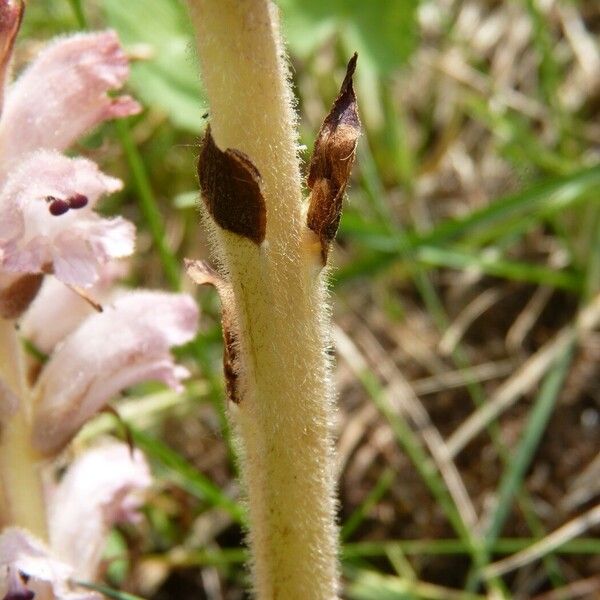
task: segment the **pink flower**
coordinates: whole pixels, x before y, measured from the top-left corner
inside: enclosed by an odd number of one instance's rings
[[[8,90],[0,125],[0,172],[5,173],[27,153],[40,149],[66,150],[85,133],[103,121],[136,114],[141,108],[130,96],[110,97],[107,92],[121,88],[129,76],[128,62],[114,31],[80,34],[58,39],[46,46],[37,58]]]
[[[100,595],[90,591],[75,591],[69,583],[75,573],[73,567],[55,558],[49,548],[42,542],[25,530],[17,527],[10,527],[5,529],[0,536],[0,591],[3,595],[3,600],[30,600],[34,599],[49,600],[53,599],[68,600],[100,600]]]
[[[108,531],[114,524],[139,520],[138,510],[143,500],[142,494],[152,485],[148,466],[139,450],[131,456],[128,446],[118,443],[110,443],[88,450],[75,460],[58,484],[50,487],[47,498],[50,533],[49,547],[22,528],[7,527],[0,536],[0,596],[22,600],[28,598],[66,600],[101,600],[97,593],[75,587],[74,580],[91,581],[96,575]]]
[[[63,37],[48,45],[16,82],[7,88],[0,120],[0,273],[52,273],[67,284],[89,286],[98,278],[100,266],[112,258],[129,255],[133,251],[134,230],[132,225],[122,218],[104,219],[92,211],[99,197],[121,189],[121,181],[104,175],[91,160],[66,158],[61,154],[88,130],[105,120],[139,113],[140,107],[130,96],[112,97],[107,93],[121,88],[129,74],[127,59],[113,31]],[[11,0],[0,0],[0,34],[4,34],[0,47],[0,86],[4,80],[22,12],[22,3]],[[0,294],[15,282],[16,275],[0,283]]]
[[[0,99],[0,334],[7,342],[0,349],[0,430],[14,432],[0,441],[0,479],[10,484],[0,489],[1,520],[6,526],[0,535],[0,599],[20,600],[97,600],[100,596],[76,585],[76,580],[95,578],[108,528],[117,522],[135,520],[141,500],[137,493],[150,485],[150,473],[139,451],[130,456],[128,448],[118,443],[87,452],[74,462],[58,484],[41,485],[39,473],[52,468],[52,462],[84,424],[125,388],[143,381],[158,380],[178,389],[189,371],[176,364],[170,350],[193,339],[197,326],[198,310],[194,300],[187,295],[142,291],[115,294],[110,288],[116,276],[112,260],[133,252],[135,231],[131,223],[119,217],[104,219],[93,211],[100,198],[121,188],[121,181],[103,174],[94,162],[83,158],[69,158],[61,153],[90,128],[107,119],[135,114],[140,106],[129,97],[108,95],[122,86],[128,75],[128,63],[114,32],[104,32],[63,38],[49,45]],[[4,83],[24,4],[18,0],[0,0],[0,91],[4,91]],[[78,285],[93,289],[105,305],[103,312],[93,312],[79,295]],[[39,363],[21,352],[21,334],[49,356]],[[50,543],[46,544],[13,523],[32,523],[42,533],[45,516]],[[31,493],[44,497],[46,512],[39,498],[32,504],[38,513],[33,520],[22,507]],[[22,331],[17,335],[12,320],[21,318]],[[17,452],[22,459],[18,464],[13,459]],[[29,477],[21,477],[21,469],[26,469]],[[47,273],[56,277],[43,281]]]
[[[54,151],[38,151],[28,154],[11,173],[7,181],[0,191],[0,248],[3,269],[8,272],[33,273],[39,272],[52,273],[65,283],[77,285],[90,285],[98,278],[100,266],[110,259],[129,255],[133,252],[135,231],[133,225],[120,217],[109,219],[102,218],[92,210],[101,195],[121,189],[121,181],[102,174],[93,162],[80,158],[68,158]],[[77,197],[85,196],[86,205],[57,216],[51,213],[53,199]]]
[[[43,369],[32,391],[34,400],[32,445],[41,453],[53,455],[65,446],[83,424],[120,391],[141,381],[160,380],[173,387],[178,387],[180,381],[188,375],[187,369],[175,364],[169,350],[171,346],[184,344],[192,339],[197,327],[198,309],[192,298],[185,295],[146,291],[136,291],[116,299],[113,304],[105,307],[103,312],[90,316],[59,345]]]
[[[47,355],[51,354],[55,347],[72,332],[87,318],[97,312],[89,302],[84,301],[78,293],[55,278],[50,277],[45,279],[41,288],[35,299],[20,320],[20,331],[23,337],[31,342],[38,350]],[[114,286],[116,281],[127,274],[127,268],[123,261],[105,263],[101,268],[99,277],[93,285],[85,290],[96,303],[107,304],[109,300],[114,299],[119,292],[123,293],[123,289]]]
[[[58,485],[49,494],[49,509],[50,543],[57,557],[74,567],[79,579],[90,581],[95,578],[104,548],[105,539],[111,526],[120,523],[133,523],[140,520],[139,509],[143,502],[142,492],[149,488],[152,482],[150,471],[142,453],[137,450],[131,455],[130,449],[124,444],[111,442],[88,450],[72,463]]]

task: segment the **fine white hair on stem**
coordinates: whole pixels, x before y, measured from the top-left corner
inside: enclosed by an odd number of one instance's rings
[[[229,388],[236,387],[230,414],[236,425],[249,513],[249,538],[254,591],[258,598],[305,598],[331,600],[339,593],[338,552],[332,424],[334,416],[331,362],[326,350],[330,343],[330,311],[327,301],[325,264],[329,245],[337,229],[343,197],[360,129],[352,81],[357,56],[351,58],[341,91],[317,138],[308,183],[311,194],[308,204],[303,200],[298,149],[297,121],[276,6],[268,0],[188,0],[196,32],[201,73],[210,108],[210,123],[201,144],[198,173],[205,209],[204,216],[229,293],[221,295],[224,310],[225,372]]]

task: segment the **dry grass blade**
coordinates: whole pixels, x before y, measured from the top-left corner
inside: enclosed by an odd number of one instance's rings
[[[523,310],[515,320],[509,329],[506,335],[506,344],[508,349],[512,351],[518,350],[522,345],[524,340],[533,327],[552,295],[554,290],[549,287],[539,287],[534,293]]]
[[[565,35],[566,39],[570,44],[580,69],[584,73],[586,87],[591,91],[600,84],[600,52],[597,42],[594,38],[588,31],[582,21],[581,17],[573,6],[566,5],[557,5],[557,13],[560,19]]]
[[[362,439],[369,427],[378,418],[378,413],[375,407],[371,403],[367,403],[353,413],[349,415],[337,442],[337,470],[339,475],[343,472],[351,455]],[[341,355],[344,355],[345,349],[338,349]]]
[[[565,543],[580,535],[589,529],[600,523],[600,506],[599,504],[582,515],[572,520],[530,547],[507,558],[491,564],[482,571],[485,578],[493,578],[504,574],[526,565],[546,555],[555,550]]]
[[[466,386],[473,382],[481,382],[496,379],[507,375],[514,371],[517,363],[515,359],[507,359],[499,361],[488,362],[473,366],[451,371],[447,371],[430,376],[412,380],[410,384],[416,394],[421,395],[430,394],[453,388],[458,388]]]
[[[447,448],[451,458],[455,456],[492,421],[516,402],[524,394],[533,388],[539,381],[561,353],[565,350],[572,341],[594,328],[600,321],[600,296],[597,296],[589,305],[580,312],[575,328],[568,326],[559,331],[555,338],[543,346],[538,352],[528,359],[520,369],[494,393],[488,402],[472,414],[450,437],[447,442]]]
[[[454,351],[467,330],[474,321],[482,315],[502,298],[506,293],[506,291],[498,288],[490,288],[479,295],[463,309],[453,322],[447,329],[442,338],[439,344],[439,351],[448,356]]]
[[[422,438],[430,452],[433,459],[444,480],[465,525],[470,528],[475,528],[477,521],[477,515],[458,471],[448,452],[443,439],[436,427],[432,423],[426,410],[408,382],[385,352],[376,338],[368,329],[357,322],[355,331],[360,332],[361,342],[367,353],[377,365],[377,369],[387,382],[385,392],[390,404],[394,409],[410,418],[417,432]],[[338,326],[334,328],[334,338],[340,349],[355,345]],[[368,368],[363,358],[361,363],[354,364],[362,372]],[[350,354],[343,357],[351,360]],[[358,348],[356,352],[360,356]]]
[[[365,600],[378,597],[393,598],[419,598],[425,600],[485,600],[486,596],[452,589],[444,586],[436,585],[421,581],[413,581],[407,578],[385,576],[369,571],[364,571],[359,574],[349,590],[348,597],[357,600]]]
[[[572,510],[591,500],[595,496],[600,493],[600,454],[598,454],[594,460],[569,484],[569,491],[561,501],[560,505],[563,511],[567,511]]]
[[[490,79],[469,65],[459,55],[455,53],[443,55],[432,65],[446,75],[467,86],[486,97],[490,97],[490,90],[494,87]],[[496,94],[495,100],[501,105],[507,106],[532,118],[543,120],[547,119],[547,111],[545,107],[533,99],[518,91],[511,88],[506,88]]]
[[[535,596],[532,600],[575,600],[579,598],[588,598],[597,597],[600,593],[600,577],[589,577],[591,578],[582,579],[546,593]]]

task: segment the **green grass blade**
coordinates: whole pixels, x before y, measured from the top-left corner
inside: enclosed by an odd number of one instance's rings
[[[570,205],[583,195],[600,186],[600,164],[566,176],[550,177],[534,184],[525,190],[493,200],[487,205],[464,216],[446,219],[430,230],[425,232],[409,231],[405,234],[405,239],[401,240],[402,246],[408,249],[426,245],[435,245],[463,238],[466,236],[513,219],[540,211],[545,214],[550,210],[557,210]],[[342,218],[341,229],[342,234],[350,235],[354,238],[366,239],[373,238],[373,245],[377,242],[381,248],[391,251],[399,247],[399,240],[390,239],[386,234],[387,227],[379,222],[363,223],[357,214]]]
[[[521,440],[508,467],[502,476],[497,495],[497,507],[485,534],[486,545],[492,545],[498,536],[509,514],[513,499],[523,482],[524,475],[532,461],[544,431],[551,415],[571,363],[573,345],[570,345],[546,376],[529,417]]]
[[[148,457],[156,463],[164,471],[165,476],[194,496],[214,506],[225,510],[236,523],[245,524],[245,513],[242,507],[224,493],[220,488],[199,472],[188,462],[177,453],[159,440],[132,428],[132,434],[135,445],[145,452]]]
[[[494,228],[504,231],[506,226],[521,219],[529,218],[537,212],[543,215],[551,214],[575,203],[583,196],[600,185],[600,164],[566,176],[548,178],[518,193],[506,196],[492,202],[488,205],[463,217],[448,219],[426,232],[409,231],[390,235],[388,226],[379,222],[364,222],[359,215],[350,213],[342,219],[341,233],[360,243],[361,253],[357,260],[348,266],[339,270],[334,279],[338,285],[347,281],[368,274],[371,278],[375,272],[382,270],[401,259],[405,260],[422,248],[440,248],[448,242],[462,240],[468,242],[479,237],[492,244],[493,240],[487,233]],[[552,280],[559,288],[575,289],[580,283],[578,275],[562,272],[557,276],[555,271],[520,263],[510,263],[489,267],[509,276],[515,275],[535,280]],[[426,257],[431,251],[425,250]]]
[[[548,178],[531,186],[526,190],[495,200],[485,207],[475,211],[463,217],[446,220],[430,231],[420,236],[414,236],[409,245],[414,246],[439,243],[443,241],[450,241],[465,235],[476,229],[486,227],[516,215],[530,212],[540,208],[545,210],[552,204],[564,205],[569,203],[589,190],[600,185],[600,164],[566,176]]]
[[[342,540],[348,539],[364,520],[368,513],[379,501],[383,497],[394,481],[394,472],[390,469],[386,469],[379,478],[376,484],[364,500],[349,517],[344,524],[341,530],[341,536]]]
[[[425,265],[437,267],[447,267],[462,270],[476,269],[486,274],[517,281],[522,281],[576,292],[580,291],[582,284],[582,278],[579,274],[566,270],[558,271],[539,265],[517,261],[512,261],[500,258],[487,253],[471,253],[447,247],[421,246],[416,250],[415,258]]]
[[[102,594],[106,597],[116,600],[145,600],[139,596],[113,589],[108,586],[100,584],[94,584],[80,581],[76,581],[77,585],[87,589],[96,591]]]
[[[143,160],[133,140],[127,119],[120,119],[115,122],[116,130],[124,152],[138,197],[140,209],[147,224],[154,243],[158,251],[168,283],[175,290],[180,289],[180,267],[179,262],[168,246],[165,235],[164,221],[160,211],[149,180]]]
[[[460,515],[436,467],[422,446],[417,436],[403,418],[394,412],[385,400],[381,386],[373,375],[367,371],[356,375],[378,409],[387,420],[399,444],[404,450],[424,482],[442,509],[446,517],[457,534],[468,548],[475,564],[481,568],[484,564],[483,547],[462,520]]]
[[[393,540],[344,543],[342,555],[345,560],[351,560],[357,558],[374,558],[384,556],[393,548],[398,548],[407,555],[468,555],[471,551],[463,539],[442,539],[424,540]],[[600,555],[600,538],[576,538],[565,543],[555,550],[556,554],[591,555]],[[490,552],[499,555],[510,555],[525,549],[540,540],[533,538],[499,538],[490,547]]]
[[[485,600],[487,596],[466,592],[421,581],[415,581],[405,578],[380,574],[374,571],[361,569],[351,575],[352,580],[347,590],[347,597],[356,600],[409,600],[413,599],[422,600]]]
[[[84,13],[82,4],[81,0],[69,0],[69,3],[71,6],[78,24],[81,29],[87,29],[87,21]]]

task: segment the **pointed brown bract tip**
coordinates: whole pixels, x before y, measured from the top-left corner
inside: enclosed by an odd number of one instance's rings
[[[0,58],[5,61],[7,53],[10,54],[14,40],[19,29],[22,21],[24,9],[24,4],[22,0],[0,0]]]
[[[219,227],[247,238],[259,245],[264,240],[266,231],[266,205],[262,194],[260,173],[247,155],[238,150],[229,148],[224,151],[220,150],[215,143],[209,126],[201,143],[198,167],[198,174],[203,200],[211,216]]]
[[[229,285],[218,272],[217,272],[204,261],[185,258],[184,263],[187,274],[197,285],[213,285],[219,293],[222,309],[222,328],[224,344],[223,361],[223,367],[225,379],[225,386],[228,399],[236,404],[240,404],[240,396],[238,382],[238,368],[237,337],[235,325],[232,314],[231,297],[232,292]]]
[[[4,86],[4,80],[7,68],[10,61],[15,40],[23,17],[24,7],[22,0],[0,0],[0,86]]]
[[[326,264],[329,247],[336,234],[341,216],[343,198],[354,160],[357,142],[361,132],[361,127],[353,84],[353,75],[355,71],[358,56],[356,52],[349,61],[342,86],[333,106],[323,123],[316,139],[307,179],[307,186],[311,191],[306,225],[319,237],[322,263]]]
[[[25,274],[16,278],[3,288],[0,289],[0,317],[7,319],[17,319],[23,314],[37,295],[42,284],[44,275],[40,273],[34,273],[32,274]]]

